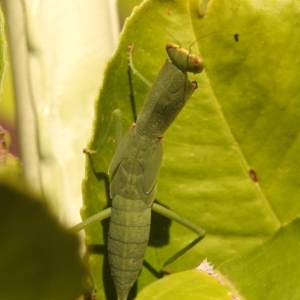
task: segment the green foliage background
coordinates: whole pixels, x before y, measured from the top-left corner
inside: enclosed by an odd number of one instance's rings
[[[27,300],[35,299],[52,300],[78,299],[79,295],[85,290],[86,286],[85,282],[86,272],[79,255],[79,242],[77,237],[64,229],[50,213],[40,199],[32,195],[20,178],[18,185],[4,184],[2,165],[0,165],[1,169],[0,198],[0,241],[1,245],[0,254],[0,267],[1,271],[0,290],[0,298],[14,300],[20,299]],[[14,166],[10,165],[11,171]]]
[[[289,278],[300,271],[300,264],[296,261],[285,270],[287,286],[281,280],[282,260],[296,255],[295,243],[298,239],[299,223],[296,219],[300,212],[299,189],[300,176],[299,167],[300,91],[299,78],[300,70],[299,49],[300,4],[296,1],[282,1],[266,0],[259,2],[249,0],[211,1],[202,5],[197,1],[144,1],[127,21],[121,36],[119,47],[108,65],[100,97],[95,106],[94,132],[89,147],[93,149],[98,147],[113,110],[120,107],[123,114],[123,127],[127,129],[134,120],[148,92],[147,86],[128,72],[127,57],[128,45],[134,44],[133,60],[136,68],[152,82],[167,57],[163,48],[166,42],[175,38],[186,48],[197,39],[191,50],[202,57],[206,67],[203,73],[189,78],[197,81],[199,86],[185,108],[164,137],[164,159],[158,182],[157,201],[204,228],[207,234],[203,241],[167,268],[171,273],[194,268],[206,257],[220,271],[226,282],[245,299],[291,299],[283,295],[293,295],[294,299],[300,299],[300,294],[294,281]],[[112,130],[108,140],[100,154],[88,158],[85,178],[83,182],[84,204],[82,215],[84,219],[110,205],[107,170],[114,151],[114,135]],[[155,218],[150,244],[144,260],[158,273],[166,259],[194,239],[195,235],[184,227],[160,218]],[[103,237],[107,236],[107,223],[103,228],[97,224],[86,229],[87,237],[86,242],[90,255],[89,260],[99,299],[104,299],[104,286],[109,300],[113,298],[114,289],[110,279],[110,273],[105,252]],[[138,290],[156,279],[155,273],[144,267],[138,281]],[[249,271],[254,264],[262,274],[258,281],[255,273]],[[280,248],[267,246],[273,243],[280,243],[281,238],[285,246]],[[276,294],[272,293],[272,287],[279,284],[283,287]],[[280,265],[273,265],[275,260],[281,261]],[[254,172],[258,180],[252,180]]]

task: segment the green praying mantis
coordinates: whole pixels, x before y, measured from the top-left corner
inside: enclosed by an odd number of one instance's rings
[[[197,233],[198,237],[194,241],[170,258],[165,265],[173,261],[197,243],[204,237],[205,231],[201,228],[160,205],[153,203],[155,199],[157,180],[163,156],[162,141],[164,134],[180,112],[197,87],[197,83],[188,80],[187,71],[196,74],[202,72],[204,67],[201,59],[187,50],[173,43],[166,43],[166,49],[171,61],[166,60],[154,83],[138,116],[137,122],[132,124],[129,130],[119,144],[111,162],[108,172],[111,176],[110,193],[112,200],[112,207],[98,213],[72,228],[72,231],[78,231],[93,223],[110,217],[110,222],[108,236],[108,249],[111,272],[117,292],[118,300],[126,300],[129,292],[136,280],[142,267],[144,256],[148,243],[151,219],[151,209],[181,224]],[[129,52],[129,65],[134,73],[149,85],[148,81],[134,68],[132,61],[132,45]],[[119,116],[120,110],[115,110],[113,114]],[[86,150],[85,152],[91,154],[98,151]]]

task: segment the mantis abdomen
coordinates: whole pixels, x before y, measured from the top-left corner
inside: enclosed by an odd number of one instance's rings
[[[143,263],[144,254],[146,250],[148,243],[150,228],[151,208],[147,207],[142,200],[134,199],[136,200],[126,199],[121,196],[116,196],[113,201],[112,208],[112,214],[113,218],[111,217],[108,241],[108,248],[110,260],[111,272],[116,288],[119,299],[126,299],[128,293],[137,278]],[[127,204],[128,208],[124,208],[123,204]]]
[[[148,139],[140,135],[137,131],[134,124],[122,141],[118,148],[123,150],[116,153],[111,166],[112,169],[116,160],[121,161],[113,175],[113,179],[111,184],[112,210],[110,221],[108,240],[108,247],[111,271],[116,287],[118,296],[120,300],[126,299],[128,293],[137,278],[143,262],[144,254],[147,248],[150,230],[151,218],[151,205],[154,201],[155,195],[156,178],[158,174],[162,155],[162,149],[160,139]],[[148,163],[154,158],[158,159],[157,166],[154,170]]]

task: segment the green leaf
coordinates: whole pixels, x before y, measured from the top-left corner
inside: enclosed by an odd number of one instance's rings
[[[300,178],[299,161],[300,142],[298,135],[300,128],[300,87],[299,83],[300,65],[298,56],[300,45],[297,39],[300,22],[300,4],[295,1],[264,0],[259,6],[256,1],[244,0],[224,1],[209,1],[207,5],[200,6],[198,1],[145,1],[127,21],[120,39],[120,44],[108,66],[100,97],[95,107],[96,116],[93,135],[89,148],[94,149],[98,147],[113,110],[120,107],[123,114],[123,127],[129,128],[141,107],[149,89],[136,77],[128,75],[127,56],[127,47],[134,43],[133,61],[137,69],[152,82],[167,57],[163,48],[166,42],[173,41],[171,34],[186,48],[197,39],[191,50],[202,57],[206,67],[202,74],[189,76],[198,82],[198,89],[164,137],[164,158],[158,181],[157,200],[175,212],[204,228],[207,234],[204,240],[168,267],[173,272],[195,268],[205,257],[216,266],[257,246],[274,234],[285,223],[291,221],[299,215],[300,203],[297,199]],[[194,234],[181,226],[162,218],[155,218],[153,222],[152,235],[145,259],[150,268],[143,268],[138,281],[138,289],[155,280],[165,260],[195,238]],[[110,205],[107,170],[114,151],[114,138],[112,130],[101,152],[87,159],[86,175],[83,184],[84,204],[82,215],[84,219]],[[104,274],[107,297],[112,300],[113,285],[110,281],[110,273],[106,255],[103,262],[103,239],[107,234],[107,225],[102,227],[97,224],[86,229],[92,276],[96,282],[99,299],[103,299],[102,266]],[[130,98],[130,81],[133,89],[134,101]]]
[[[148,300],[152,299],[161,300],[186,299],[193,300],[211,300],[215,299],[222,300],[233,300],[231,291],[225,286],[220,284],[218,280],[202,271],[192,270],[194,271],[186,271],[177,273],[166,277],[149,285],[143,289],[136,299],[139,300]]]
[[[299,279],[300,275],[300,267],[298,255],[300,244],[300,219],[298,218],[292,222],[282,227],[277,233],[262,244],[251,250],[221,264],[217,270],[219,274],[218,277],[236,288],[244,299],[298,299],[300,295]],[[186,271],[169,276],[150,285],[141,291],[137,299],[181,299],[185,298],[192,299],[224,299],[219,295],[214,294],[218,291],[226,290],[224,286],[216,284],[211,277],[206,279],[204,274],[194,271]],[[236,292],[231,292],[232,295],[236,295]],[[223,278],[220,273],[227,277]]]
[[[277,233],[262,244],[251,250],[221,264],[218,268],[218,278],[236,288],[244,299],[298,299],[300,295],[299,279],[300,275],[300,267],[298,255],[300,244],[300,219],[298,218],[292,222],[282,227]],[[216,295],[217,292],[224,291],[224,297],[228,296],[228,289],[221,285],[216,284],[215,280],[207,275],[196,271],[186,271],[169,276],[150,285],[141,291],[137,299],[181,299],[185,298],[192,299],[223,299],[221,295]],[[237,292],[229,292],[234,296]]]
[[[85,272],[79,254],[79,242],[77,238],[62,228],[54,218],[40,202],[28,193],[26,187],[22,187],[19,181],[19,187],[7,186],[0,183],[0,265],[1,272],[0,289],[0,299],[19,300],[19,299],[26,300],[38,299],[47,300],[57,300],[76,299],[82,293],[84,286]]]
[[[298,254],[300,245],[300,218],[297,219],[283,227],[271,238],[261,245],[226,262],[217,269],[228,277],[227,278],[241,293],[245,299],[281,299],[300,299],[300,293],[299,279],[300,275],[300,267]]]

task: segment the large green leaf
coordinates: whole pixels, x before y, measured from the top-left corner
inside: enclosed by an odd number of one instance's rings
[[[300,243],[300,219],[298,218],[283,227],[273,236],[262,244],[225,262],[218,267],[216,272],[205,262],[201,265],[201,269],[207,272],[197,270],[180,272],[164,278],[149,285],[140,292],[137,299],[145,300],[146,299],[166,300],[170,299],[195,299],[199,300],[214,299],[258,299],[271,300],[278,299],[282,300],[299,299],[300,295],[299,276],[300,278],[300,267],[298,254]]]
[[[155,282],[149,285],[139,294],[137,299],[144,300],[149,300],[153,299],[158,300],[186,299],[193,300],[211,300],[215,299],[222,300],[233,300],[232,294],[229,288],[220,283],[217,279],[202,271],[191,270],[193,271],[186,271],[177,273]]]
[[[300,288],[299,284],[300,270],[299,258],[300,236],[300,219],[298,218],[284,226],[272,237],[262,244],[251,250],[223,263],[217,270],[223,273],[232,284],[238,289],[245,299],[257,299],[272,300],[276,299],[281,300],[300,299]]]
[[[128,19],[117,50],[108,66],[100,97],[95,106],[96,115],[92,140],[88,147],[93,148],[98,147],[113,110],[120,107],[123,114],[123,125],[127,129],[134,120],[148,92],[148,88],[138,78],[129,76],[127,62],[127,47],[134,42],[133,60],[136,67],[144,76],[153,81],[165,59],[164,44],[175,37],[185,47],[198,40],[191,50],[202,57],[206,67],[202,74],[189,77],[198,82],[198,88],[180,115],[165,135],[163,164],[158,180],[157,200],[171,209],[204,228],[207,234],[203,241],[167,268],[172,272],[194,268],[206,257],[216,266],[262,243],[279,229],[281,225],[292,220],[299,215],[300,202],[296,201],[300,176],[298,169],[298,155],[300,144],[298,133],[300,128],[299,109],[299,81],[300,67],[298,55],[300,48],[298,37],[300,4],[294,0],[289,2],[265,0],[259,4],[255,1],[210,1],[207,6],[201,5],[196,1],[147,1]],[[87,159],[86,175],[83,184],[84,204],[82,215],[84,219],[109,205],[107,170],[114,151],[114,138],[111,130],[108,140],[100,153]],[[145,259],[153,269],[159,271],[168,257],[196,237],[193,233],[177,224],[168,222],[162,218],[154,218],[150,244],[157,247],[148,247]],[[103,239],[107,234],[107,227],[94,225],[86,230],[92,276],[96,283],[99,300],[104,297],[102,276],[103,256]],[[107,298],[113,299],[110,293],[114,293],[106,258],[103,268]],[[147,268],[143,268],[138,283],[138,290],[156,278]],[[134,102],[131,98],[130,82],[133,88]]]

